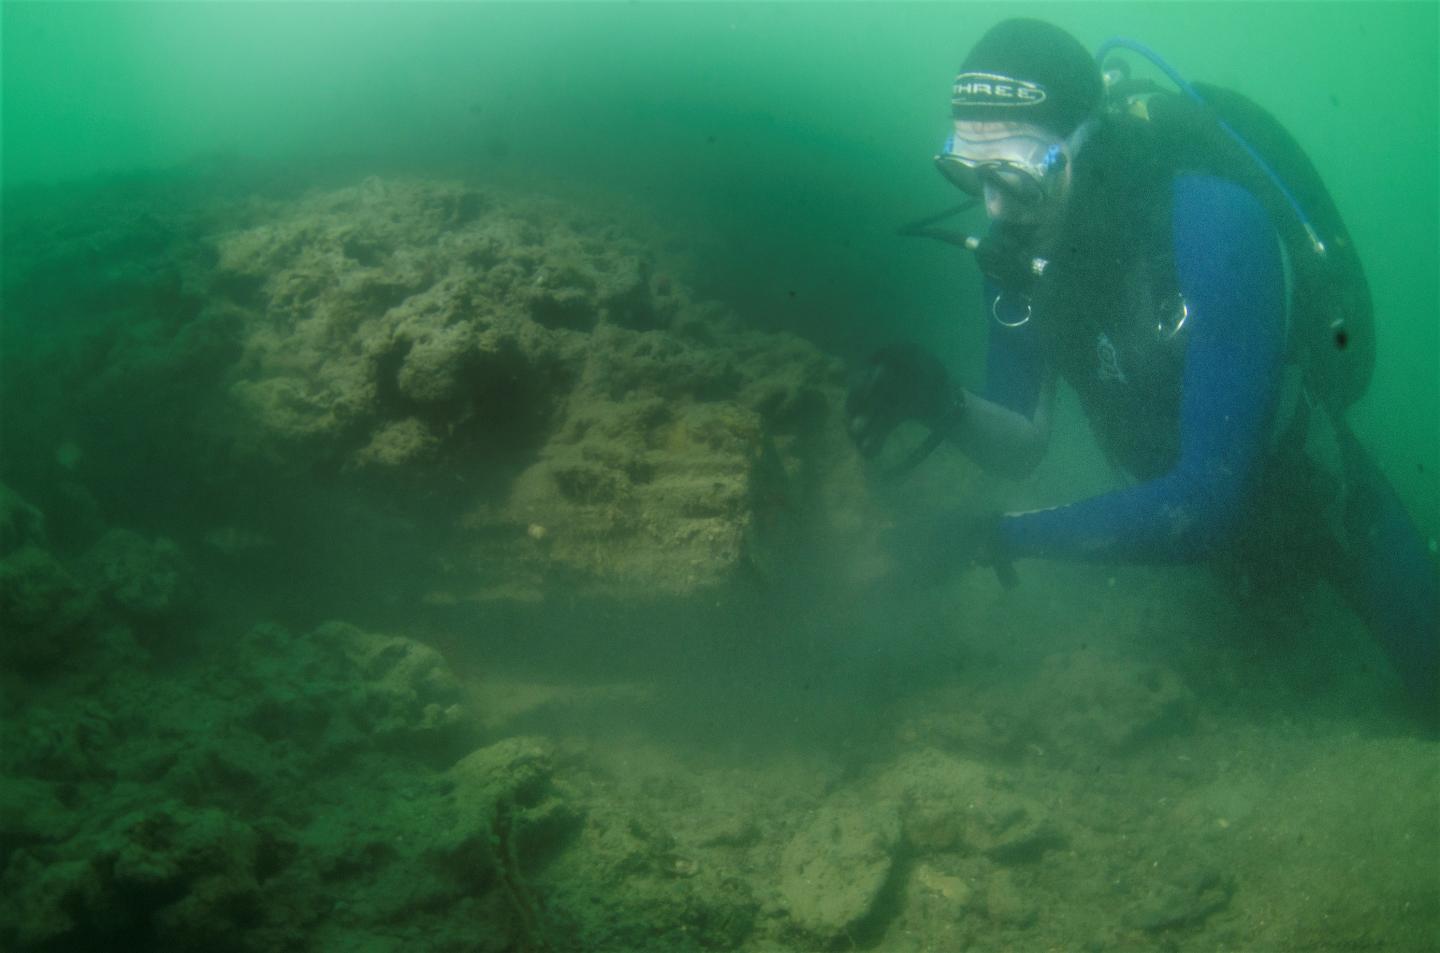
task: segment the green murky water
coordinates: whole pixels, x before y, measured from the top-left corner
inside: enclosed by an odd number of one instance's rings
[[[835,421],[847,363],[900,336],[931,346],[967,384],[981,382],[984,338],[974,268],[955,250],[896,236],[896,226],[956,200],[929,162],[947,131],[949,81],[969,45],[1004,15],[1049,18],[1092,47],[1119,33],[1157,48],[1184,76],[1240,89],[1281,118],[1321,171],[1358,247],[1374,294],[1379,352],[1374,383],[1349,416],[1430,543],[1440,534],[1440,16],[1434,3],[13,3],[2,7],[4,279],[0,335],[0,725],[0,941],[19,949],[1226,949],[1432,949],[1440,939],[1440,750],[1405,717],[1387,663],[1337,597],[1320,588],[1244,598],[1206,571],[1025,563],[1015,592],[978,570],[921,593],[867,597],[840,575],[887,511],[966,497],[1036,507],[1102,490],[1114,479],[1067,402],[1049,461],[1023,486],[988,483],[955,454],[940,452],[895,498],[863,482]]]

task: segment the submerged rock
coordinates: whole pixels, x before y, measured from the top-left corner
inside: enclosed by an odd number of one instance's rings
[[[1214,868],[1193,866],[1180,869],[1165,880],[1153,886],[1144,897],[1133,903],[1125,913],[1126,924],[1148,932],[1156,932],[1178,927],[1195,925],[1228,905],[1234,890],[1233,880]]]
[[[0,770],[7,779],[0,800],[0,947],[25,950],[114,948],[264,950],[292,944],[296,932],[344,947],[390,920],[458,902],[477,877],[433,864],[436,847],[450,842],[438,769],[473,744],[455,676],[437,652],[415,641],[329,622],[306,636],[264,625],[191,665],[171,662],[163,679],[155,678],[146,655],[121,659],[99,679],[86,671],[25,688],[23,716],[0,722]],[[493,770],[482,774],[492,798],[523,798]],[[363,909],[327,926],[336,896],[363,900]]]
[[[446,501],[459,532],[433,601],[540,598],[551,583],[632,596],[685,594],[722,584],[742,573],[780,564],[775,551],[804,514],[820,537],[846,523],[845,505],[859,505],[853,475],[859,466],[839,423],[841,366],[796,338],[743,331],[723,307],[697,302],[668,272],[662,285],[651,282],[653,252],[618,229],[542,200],[488,195],[464,218],[438,216],[436,209],[463,206],[474,191],[447,182],[374,180],[277,208],[273,221],[222,238],[216,285],[250,307],[241,359],[229,385],[236,452],[266,460],[277,476],[322,466],[378,477]],[[831,510],[812,505],[819,494],[830,494]]]
[[[336,759],[372,749],[394,750],[422,760],[444,761],[465,738],[470,726],[458,681],[438,651],[411,639],[372,633],[338,621],[319,626],[309,637],[298,637],[276,626],[259,626],[247,636],[242,647],[258,661],[253,676],[268,672],[245,702],[245,723],[266,739],[299,744],[326,758]]]
[[[437,602],[536,600],[575,593],[658,599],[714,590],[736,580],[790,575],[817,560],[794,555],[839,549],[868,510],[859,463],[841,422],[842,364],[794,336],[751,331],[722,303],[698,300],[681,265],[687,241],[625,213],[434,179],[372,178],[281,198],[216,187],[208,202],[155,190],[127,196],[114,220],[66,222],[67,245],[90,247],[100,238],[117,271],[145,274],[143,295],[112,300],[105,282],[61,294],[46,276],[76,272],[61,248],[41,244],[11,295],[35,327],[52,311],[91,315],[64,351],[25,353],[25,373],[7,376],[6,399],[69,418],[28,421],[16,453],[25,485],[52,514],[69,513],[58,487],[106,475],[121,511],[103,515],[136,526],[236,526],[344,589],[331,551],[364,552],[378,514],[430,530],[410,566],[415,590]],[[126,245],[126,228],[158,216],[168,227],[145,231],[145,251]],[[161,593],[132,587],[124,597],[134,611],[154,612]],[[101,522],[66,517],[77,545],[92,543]],[[70,352],[103,355],[103,367],[67,359]],[[56,455],[57,431],[83,450]],[[200,492],[152,493],[168,481]],[[9,506],[0,518],[24,522],[23,511]],[[26,226],[53,239],[43,220]]]
[[[193,570],[177,544],[165,538],[148,539],[130,530],[112,529],[101,538],[84,558],[84,569],[99,591],[124,613],[147,620],[153,620],[185,612],[192,608],[196,595]]]
[[[539,856],[545,852],[544,835],[575,820],[553,783],[553,746],[544,739],[518,736],[475,750],[452,766],[446,774],[451,825],[439,849],[448,860],[470,867],[469,875],[483,881],[494,875],[511,880],[508,889],[516,890]]]
[[[1002,865],[1040,860],[1045,852],[1063,845],[1065,838],[1047,810],[1038,801],[1006,786],[995,768],[937,751],[923,749],[905,755],[872,782],[877,797],[891,798],[903,805],[901,814],[906,845],[920,856],[953,851],[982,855]]]
[[[0,662],[22,668],[48,664],[61,658],[84,641],[92,625],[96,602],[93,591],[82,583],[46,549],[32,543],[15,550],[0,561]]]
[[[12,866],[5,874],[10,889],[2,908],[6,925],[0,935],[20,949],[40,949],[62,946],[108,947],[126,937],[159,949],[237,949],[233,931],[260,918],[257,873],[260,839],[250,827],[221,811],[163,801],[116,818],[99,831],[92,827],[65,853],[75,858],[47,865],[30,853],[17,861],[28,877]]]
[[[822,805],[806,825],[792,837],[781,858],[780,893],[789,915],[797,926],[827,943],[845,934],[876,912],[877,903],[892,874],[900,839],[900,817],[893,807],[884,803],[873,804],[840,799]]]
[[[1156,739],[1183,735],[1193,730],[1197,704],[1192,691],[1168,668],[1123,655],[1105,656],[1095,652],[1073,651],[1050,657],[1036,679],[1026,687],[1016,707],[1043,735],[1054,751],[1098,751],[1114,755],[1130,753]]]
[[[461,729],[465,720],[460,685],[447,663],[435,649],[407,638],[373,634],[342,623],[328,623],[316,630],[314,637],[320,644],[339,650],[354,667],[357,678],[352,711],[361,728],[377,744],[413,744],[423,735],[435,742]]]
[[[43,545],[45,540],[45,521],[41,511],[22,498],[8,487],[0,482],[0,557],[6,556],[20,548],[29,545]]]

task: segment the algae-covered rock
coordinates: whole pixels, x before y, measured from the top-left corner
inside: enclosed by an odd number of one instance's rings
[[[91,673],[73,675],[94,697],[74,698],[75,686],[50,697],[24,685],[23,709],[0,724],[0,771],[7,779],[0,796],[0,948],[25,950],[110,948],[264,950],[296,945],[301,937],[343,948],[430,911],[454,909],[483,877],[434,860],[455,825],[449,782],[438,784],[439,768],[471,746],[456,680],[438,653],[414,641],[329,622],[308,635],[263,625],[191,665],[175,664],[157,681],[146,658],[123,658],[99,680]],[[495,799],[509,794],[502,816],[520,844],[558,817],[526,801],[519,767],[514,788],[487,790]],[[331,920],[340,897],[348,909]],[[474,917],[496,923],[494,913]]]
[[[376,742],[387,744],[413,744],[419,736],[431,736],[433,741],[459,727],[464,719],[459,682],[440,654],[434,649],[408,638],[372,634],[346,624],[332,622],[319,627],[313,636],[320,645],[339,650],[355,669],[354,689],[349,708],[360,729]]]
[[[89,628],[95,608],[94,593],[79,581],[45,549],[32,543],[23,546],[0,560],[0,661],[22,667],[53,662],[80,644]]]
[[[548,409],[555,399],[545,381],[550,366],[549,342],[530,334],[523,292],[544,267],[525,250],[535,248],[521,222],[510,211],[474,190],[451,184],[369,179],[357,186],[313,195],[277,209],[270,223],[225,235],[219,242],[219,288],[237,290],[241,300],[260,303],[243,334],[243,356],[230,388],[235,411],[234,446],[244,454],[261,454],[278,467],[296,473],[318,460],[337,458],[353,463],[360,452],[376,463],[376,436],[423,407],[443,438],[455,436],[455,425],[491,417],[499,408],[482,407],[495,353],[505,353],[506,414],[526,420],[534,413],[521,402]],[[493,264],[521,260],[517,282],[488,281]],[[436,210],[463,205],[477,211],[456,217]]]
[[[232,449],[280,475],[320,467],[415,487],[425,499],[450,507],[454,546],[437,557],[436,601],[540,598],[556,583],[604,594],[679,595],[715,587],[755,570],[781,572],[803,562],[777,554],[777,543],[803,522],[814,543],[849,526],[861,494],[832,491],[858,472],[858,459],[844,439],[838,411],[843,380],[839,364],[797,338],[744,331],[724,308],[697,301],[675,278],[654,279],[654,252],[613,226],[543,199],[476,192],[454,183],[373,179],[276,209],[274,220],[221,238],[217,282],[254,310],[243,331],[244,354],[229,382]],[[436,208],[473,207],[468,216],[440,216]]]
[[[1180,865],[1177,869],[1168,871],[1164,878],[1149,886],[1144,895],[1131,903],[1126,910],[1124,918],[1127,924],[1151,933],[1179,927],[1193,926],[1228,905],[1234,892],[1233,879],[1215,868],[1197,865]]]
[[[900,802],[905,843],[919,855],[956,851],[981,855],[1003,864],[1034,861],[1065,842],[1060,829],[1043,806],[1031,797],[1012,789],[992,767],[937,751],[921,749],[901,757],[872,783],[877,795]]]
[[[1035,899],[1028,895],[1010,870],[1001,869],[993,872],[987,879],[984,888],[985,912],[992,921],[1006,926],[1023,928],[1032,925],[1039,915]]]
[[[1155,739],[1184,734],[1192,730],[1197,704],[1193,694],[1169,668],[1127,656],[1104,656],[1098,653],[1078,651],[1053,656],[1017,700],[1017,711],[1023,711],[1054,752],[1098,750],[1110,754],[1126,754]]]
[[[234,932],[258,917],[257,860],[260,842],[252,828],[223,812],[166,801],[119,817],[102,830],[85,836],[85,857],[43,866],[31,854],[5,871],[6,891],[0,903],[0,938],[19,948],[109,945],[109,938],[134,937],[134,944],[166,949],[235,948]]]
[[[358,467],[395,468],[410,464],[426,462],[434,456],[440,444],[440,439],[425,423],[417,418],[412,417],[392,422],[375,431],[367,445],[356,452],[354,462]]]
[[[93,332],[76,332],[74,350],[105,356],[98,374],[86,363],[36,355],[10,401],[82,408],[85,423],[64,434],[61,463],[35,463],[55,457],[56,421],[26,423],[25,486],[51,486],[42,502],[67,540],[89,542],[102,523],[61,502],[60,486],[106,472],[132,481],[111,490],[124,512],[103,514],[136,526],[231,525],[284,544],[312,540],[313,554],[276,547],[330,582],[343,573],[325,548],[353,552],[369,544],[366,515],[381,512],[434,529],[424,553],[411,567],[416,591],[439,601],[541,600],[555,594],[666,598],[710,590],[741,580],[785,578],[817,562],[803,554],[842,548],[867,507],[859,463],[841,422],[843,365],[797,337],[752,331],[722,303],[698,300],[677,262],[683,241],[635,221],[638,215],[440,180],[371,178],[282,198],[268,194],[181,210],[151,193],[163,216],[123,203],[139,219],[176,217],[177,228],[145,233],[148,251],[126,250],[124,221],[98,225],[119,272],[135,266],[147,290],[125,307],[107,305]],[[106,584],[127,613],[165,614],[153,567]],[[169,480],[198,488],[161,506],[146,489]],[[102,559],[129,561],[143,553],[110,540]],[[38,285],[20,296],[36,309],[51,296]],[[149,563],[163,562],[160,541],[150,541]]]
[[[560,925],[551,921],[534,874],[558,850],[581,816],[553,780],[552,745],[541,739],[521,737],[506,740],[474,751],[460,760],[446,772],[448,829],[437,838],[433,854],[436,860],[471,890],[495,891],[510,928],[522,946],[545,947]]]
[[[397,340],[407,346],[395,376],[395,382],[400,394],[417,404],[436,404],[463,398],[465,385],[474,367],[481,359],[483,350],[492,343],[493,334],[482,339],[482,333],[476,323],[452,323],[424,322],[417,318],[397,330]]]
[[[411,639],[372,633],[344,623],[330,621],[303,638],[273,625],[256,626],[242,643],[254,660],[253,685],[243,700],[244,722],[265,739],[297,745],[319,757],[340,759],[377,748],[392,750],[420,759],[453,758],[453,746],[462,742],[470,728],[459,685],[444,659],[433,649]]]
[[[93,865],[83,860],[73,859],[47,864],[30,855],[22,855],[6,867],[6,880],[14,884],[0,895],[0,942],[8,948],[28,950],[64,946],[65,940],[84,930],[88,911],[102,905],[103,885]]]
[[[528,862],[534,831],[558,815],[567,814],[553,786],[553,746],[540,738],[517,737],[478,749],[458,761],[446,774],[452,822],[440,850],[451,858],[473,866],[477,874],[501,872],[512,877],[519,876]]]
[[[894,806],[886,802],[870,803],[841,799],[824,803],[809,821],[790,839],[781,859],[780,895],[795,925],[827,942],[839,937],[871,915],[894,866],[901,833],[899,815]]]
[[[196,596],[193,569],[176,543],[164,538],[148,539],[130,530],[112,529],[99,540],[85,557],[84,563],[86,571],[98,590],[123,612],[149,620],[172,616],[190,609]]]
[[[23,720],[7,720],[0,724],[0,770],[9,781],[28,777],[66,785],[105,780],[114,775],[114,751],[119,742],[115,729],[115,705],[99,703],[91,698],[78,698],[64,705],[50,706],[31,705],[25,711]]]
[[[0,482],[0,559],[27,545],[43,545],[45,538],[45,525],[43,513]]]
[[[19,848],[62,841],[69,837],[79,824],[80,819],[66,808],[58,798],[55,785],[33,778],[7,777],[0,787],[0,871],[4,870],[13,852]]]
[[[215,876],[239,875],[244,880],[254,866],[259,842],[254,830],[224,812],[211,808],[191,808],[176,802],[165,802],[120,818],[112,830],[109,842],[99,845],[107,876],[118,886],[152,890],[160,894],[175,891],[176,886]]]

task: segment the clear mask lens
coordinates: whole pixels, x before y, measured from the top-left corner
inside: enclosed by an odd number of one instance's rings
[[[1039,203],[1045,195],[1040,177],[1023,165],[1007,160],[970,161],[953,154],[943,154],[936,157],[936,166],[949,182],[969,194],[980,198],[986,183],[1018,201],[1027,204]]]

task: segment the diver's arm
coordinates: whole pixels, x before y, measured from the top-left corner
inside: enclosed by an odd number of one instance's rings
[[[963,452],[988,472],[1014,479],[1023,478],[1033,471],[1043,457],[1048,446],[1056,388],[1054,374],[1042,386],[1035,409],[1031,417],[996,402],[966,391],[961,411],[947,429],[947,436]]]
[[[1048,447],[1056,387],[1055,376],[1044,359],[1036,325],[1017,316],[1013,322],[991,321],[987,355],[987,380],[984,395],[964,391],[961,411],[953,415],[945,434],[958,448],[988,472],[1010,478],[1023,478],[1035,469]],[[999,287],[988,281],[985,290],[986,315],[1004,316]]]
[[[1173,225],[1176,270],[1192,322],[1182,378],[1179,461],[1172,471],[1160,478],[1049,510],[1007,515],[999,523],[1000,544],[1010,555],[1167,561],[1193,560],[1209,554],[1230,537],[1239,523],[1244,495],[1259,466],[1275,405],[1284,350],[1284,279],[1277,236],[1260,204],[1237,186],[1211,177],[1187,176],[1176,180]]]

